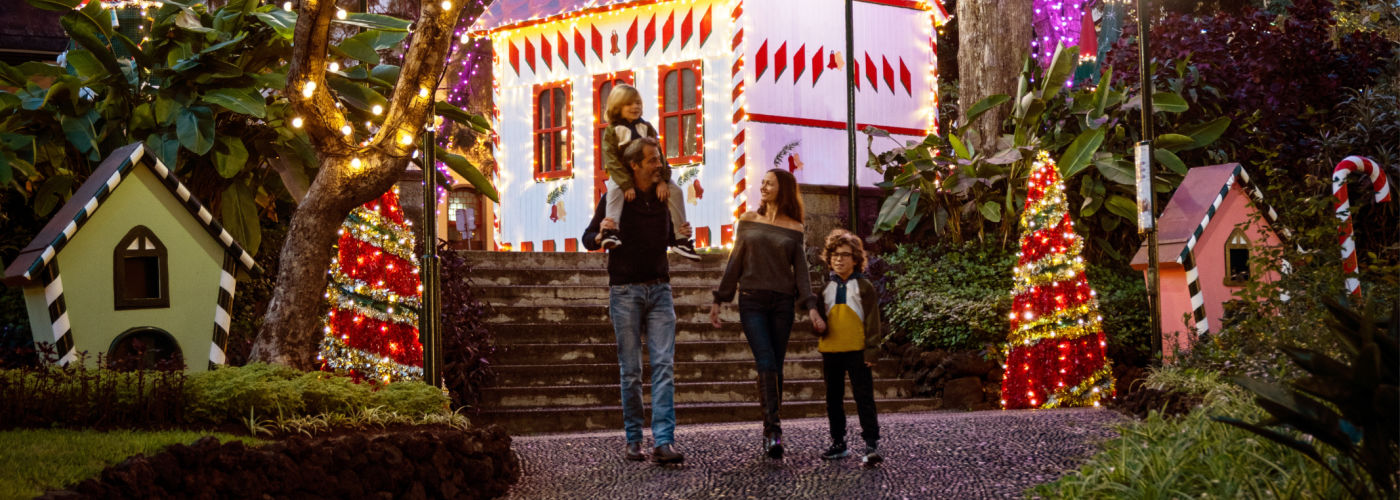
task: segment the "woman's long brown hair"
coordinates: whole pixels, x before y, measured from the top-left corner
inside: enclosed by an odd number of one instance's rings
[[[778,190],[775,202],[778,214],[786,216],[794,220],[800,224],[804,223],[804,206],[794,175],[785,169],[779,168],[773,168],[767,172],[774,174],[777,180]],[[761,204],[758,213],[764,216],[766,208],[765,204]]]

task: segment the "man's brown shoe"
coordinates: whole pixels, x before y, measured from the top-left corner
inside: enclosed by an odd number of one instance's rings
[[[673,450],[671,444],[666,444],[654,448],[652,458],[653,461],[659,464],[678,464],[684,462],[684,455]]]
[[[626,460],[633,461],[644,461],[646,458],[642,451],[641,443],[627,443],[624,456]]]

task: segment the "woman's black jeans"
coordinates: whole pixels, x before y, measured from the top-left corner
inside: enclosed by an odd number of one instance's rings
[[[794,321],[795,295],[766,290],[748,290],[740,292],[738,300],[740,317],[744,332],[755,359],[758,372],[777,372],[781,374],[790,335]]]

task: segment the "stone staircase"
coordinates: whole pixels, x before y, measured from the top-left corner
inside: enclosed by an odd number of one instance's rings
[[[471,279],[481,299],[492,307],[487,320],[499,347],[495,367],[501,378],[484,392],[478,422],[500,424],[514,434],[610,429],[620,429],[622,421],[615,340],[607,309],[608,295],[605,254],[595,253],[464,252],[472,267]],[[679,424],[758,420],[756,370],[738,320],[737,307],[731,303],[722,310],[723,329],[716,329],[707,323],[711,289],[718,284],[727,255],[706,255],[699,263],[671,256],[671,279],[677,314],[675,369],[677,418]],[[784,369],[784,417],[793,418],[826,415],[820,356],[808,321],[795,325]],[[875,367],[875,392],[880,413],[935,409],[932,400],[912,397],[912,381],[898,379],[895,360],[883,360]],[[847,410],[854,415],[848,387]],[[649,405],[649,385],[643,393]],[[642,380],[649,381],[649,369]]]

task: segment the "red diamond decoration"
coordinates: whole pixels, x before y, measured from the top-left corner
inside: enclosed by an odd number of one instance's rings
[[[627,46],[626,53],[629,58],[638,43],[638,20],[635,16],[626,34],[626,40]]]
[[[575,53],[579,60],[580,64],[586,64],[585,53],[586,49],[585,44],[585,40],[581,32],[575,26],[574,31],[574,47]]]
[[[568,68],[568,44],[563,32],[558,32],[556,35],[556,43],[558,52],[558,56],[562,65],[566,68]]]
[[[806,65],[805,48],[805,43],[795,53],[793,59],[794,71],[793,78],[793,82],[796,83],[803,73]]]
[[[713,6],[709,6],[699,22],[700,40],[699,44],[702,46],[706,43],[712,30],[712,23],[711,19]]]
[[[508,52],[509,53],[508,57],[512,68],[517,75],[519,75],[519,60],[520,54],[517,45],[512,42],[508,42],[509,47]]]
[[[644,54],[648,53],[653,46],[656,39],[656,17],[654,13],[645,28],[643,36],[644,42]]]
[[[524,39],[525,55],[526,62],[533,73],[535,70],[535,47],[528,37]]]
[[[684,48],[693,34],[693,9],[688,9],[686,14],[683,19],[681,27],[681,48]]]
[[[874,91],[878,93],[878,77],[879,69],[867,52],[865,55],[865,71],[868,82]]]
[[[812,76],[812,83],[814,87],[820,76],[824,70],[823,59],[824,46],[815,51],[812,58],[812,67],[813,71]]]
[[[668,15],[666,20],[662,27],[662,50],[664,51],[669,48],[669,46],[674,36],[674,11],[667,14]]]
[[[899,58],[899,77],[908,95],[912,96],[912,75],[902,58]]]
[[[541,35],[540,41],[541,55],[542,63],[543,61],[547,68],[552,70],[551,46],[546,35]]]
[[[767,39],[760,46],[755,57],[755,81],[761,78],[767,67],[768,64]]]
[[[774,52],[774,57],[773,61],[775,68],[775,81],[780,78],[787,65],[786,41]]]
[[[894,72],[893,68],[889,63],[886,57],[882,55],[883,72],[883,76],[889,90],[893,93],[894,91]]]
[[[602,62],[601,52],[604,44],[602,35],[595,25],[590,27],[591,31],[591,45],[594,53],[599,62]]]

